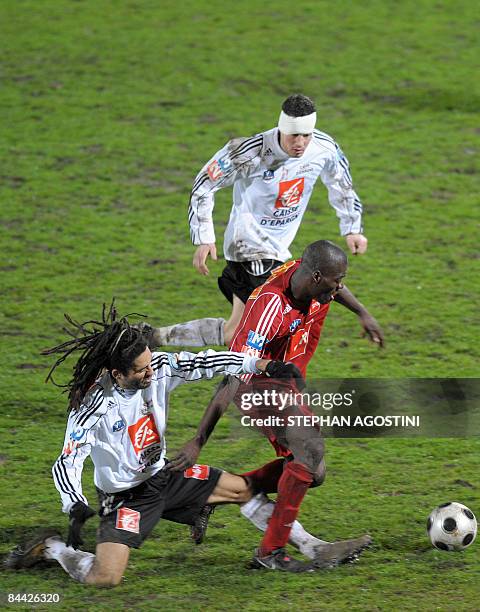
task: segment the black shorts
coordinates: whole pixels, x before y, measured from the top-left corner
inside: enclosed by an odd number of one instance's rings
[[[233,303],[233,295],[236,295],[245,304],[253,290],[263,284],[269,277],[274,269],[283,264],[283,262],[271,259],[265,259],[253,261],[237,262],[227,261],[227,264],[218,280],[218,286],[229,302]]]
[[[223,471],[206,465],[198,465],[183,472],[174,472],[167,470],[162,470],[141,484],[127,491],[111,495],[97,489],[99,499],[101,520],[97,533],[97,544],[106,542],[119,543],[138,549],[161,518],[180,523],[192,525],[216,486]]]

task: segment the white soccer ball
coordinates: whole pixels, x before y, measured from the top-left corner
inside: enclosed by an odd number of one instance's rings
[[[427,522],[427,531],[433,545],[437,549],[448,551],[457,551],[465,549],[472,544],[475,539],[477,532],[477,522],[474,514],[469,508],[458,502],[448,502],[440,505],[432,511]]]

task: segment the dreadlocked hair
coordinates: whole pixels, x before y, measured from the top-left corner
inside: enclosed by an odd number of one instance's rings
[[[69,409],[78,410],[86,393],[93,385],[101,373],[106,370],[118,369],[121,373],[126,375],[131,368],[136,358],[145,351],[148,345],[145,337],[142,332],[129,324],[128,317],[133,315],[146,317],[137,313],[131,313],[119,319],[113,298],[110,308],[103,304],[101,321],[90,320],[83,323],[76,322],[67,314],[63,314],[71,328],[65,326],[64,331],[74,338],[57,346],[42,351],[42,355],[61,354],[48,373],[45,382],[50,381],[58,387],[64,387],[69,399]],[[66,385],[57,384],[53,378],[53,374],[57,367],[72,354],[78,352],[82,352],[73,369],[73,377]]]

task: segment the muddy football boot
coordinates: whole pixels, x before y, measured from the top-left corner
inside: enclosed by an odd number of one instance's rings
[[[341,564],[355,562],[358,558],[362,551],[371,545],[373,539],[366,534],[358,538],[346,540],[341,540],[336,542],[320,545],[316,549],[316,554],[312,565],[317,569],[324,569],[334,567]]]
[[[45,529],[40,532],[24,545],[19,545],[8,554],[4,561],[4,566],[9,569],[24,569],[29,568],[41,561],[45,559],[45,541],[49,538],[56,538],[61,539],[60,533],[54,529]]]

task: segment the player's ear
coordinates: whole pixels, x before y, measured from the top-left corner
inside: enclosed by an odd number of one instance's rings
[[[312,274],[312,278],[316,284],[320,283],[322,276],[320,272],[321,271],[314,271]]]
[[[121,375],[121,372],[117,369],[115,368],[111,370],[111,374],[114,379],[117,380],[118,380],[119,375]]]

